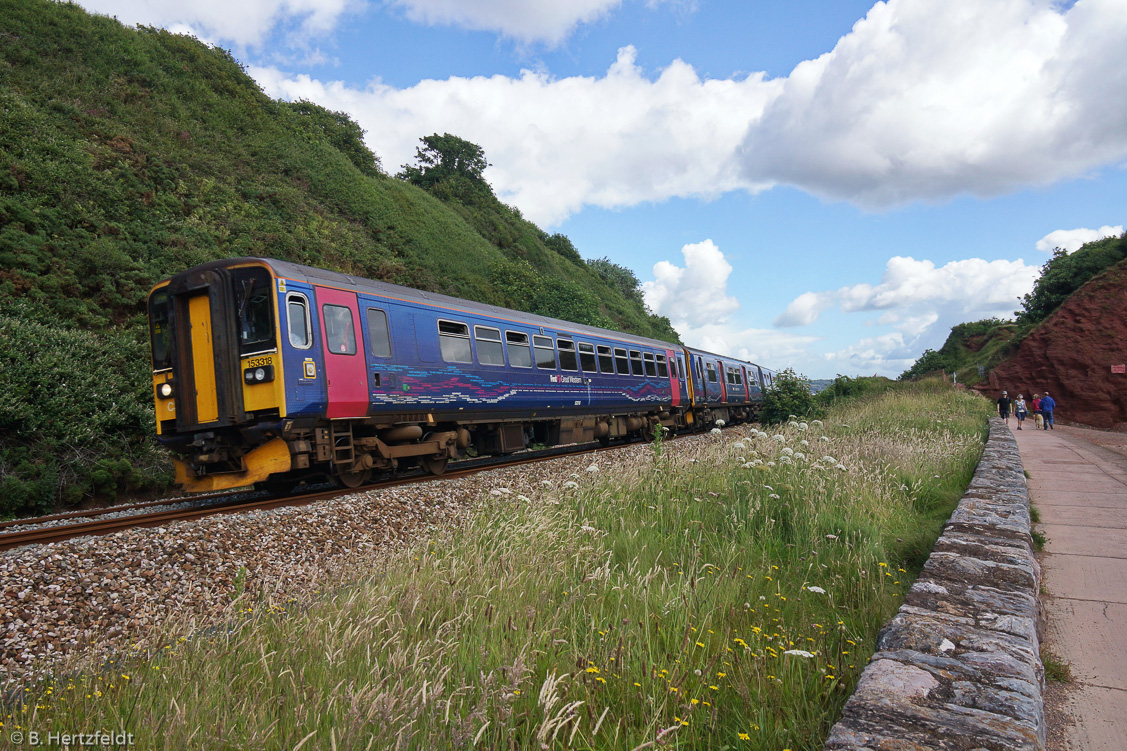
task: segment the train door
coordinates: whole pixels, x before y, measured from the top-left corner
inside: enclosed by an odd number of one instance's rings
[[[678,368],[676,367],[677,357],[673,350],[665,350],[667,360],[670,366],[669,371],[670,384],[672,396],[671,406],[677,407],[681,405],[681,388]]]
[[[746,366],[741,365],[741,369],[742,381],[744,388],[745,397],[749,402],[751,398],[750,387],[748,380],[748,375]]]
[[[188,307],[190,332],[192,371],[194,390],[196,424],[200,425],[217,421],[219,416],[216,383],[214,349],[209,295],[205,292],[188,298]]]
[[[728,399],[727,390],[728,368],[723,361],[717,359],[716,364],[720,388],[720,399],[721,403],[727,403]]]
[[[326,413],[328,418],[362,417],[367,415],[369,402],[367,378],[363,345],[358,336],[361,329],[355,293],[323,287],[316,287],[316,295],[320,313],[328,403]]]

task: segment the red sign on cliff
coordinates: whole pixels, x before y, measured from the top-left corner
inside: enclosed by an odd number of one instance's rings
[[[1111,365],[1111,371],[1114,375],[1115,373],[1122,374],[1127,373],[1127,364],[1122,364],[1118,365]]]

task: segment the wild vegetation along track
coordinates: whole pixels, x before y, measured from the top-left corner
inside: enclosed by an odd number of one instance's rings
[[[502,460],[470,461],[440,476],[421,474],[397,478],[352,489],[335,488],[331,490],[302,495],[279,497],[266,496],[244,501],[223,500],[211,505],[121,516],[72,524],[43,527],[0,534],[0,551],[24,545],[55,542],[85,535],[106,535],[136,527],[154,527],[176,521],[199,519],[214,514],[269,509],[287,506],[299,506],[348,494],[406,484],[467,476],[486,470],[545,461],[563,456],[572,456],[619,448],[621,444],[604,448],[590,445],[580,448],[555,449],[514,459],[509,457]],[[105,514],[111,511],[182,502],[178,499],[173,501],[153,502],[102,510],[96,513]],[[68,513],[51,517],[19,520],[6,526],[28,525],[53,519],[66,518]],[[246,495],[246,490],[215,497],[220,499]],[[85,512],[71,512],[78,516],[92,516]]]

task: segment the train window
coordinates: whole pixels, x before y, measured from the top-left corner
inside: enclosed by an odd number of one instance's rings
[[[712,362],[706,362],[706,369],[708,377],[708,381],[714,383],[718,382],[715,366]]]
[[[149,319],[151,332],[152,362],[153,370],[157,371],[171,368],[171,351],[172,347],[171,328],[171,309],[170,298],[167,292],[161,291],[152,295],[149,304]]]
[[[630,353],[631,369],[634,376],[644,376],[644,368],[642,362],[641,351],[631,350]]]
[[[483,365],[503,366],[505,364],[503,348],[499,329],[489,327],[475,326],[474,331],[477,342],[477,350],[478,362]]]
[[[580,365],[583,372],[597,372],[597,367],[594,346],[588,343],[579,342],[578,346]]]
[[[274,322],[274,313],[271,297],[273,289],[272,278],[266,269],[259,267],[249,267],[235,270],[236,307],[239,323],[239,338],[241,355],[275,347]]]
[[[291,346],[300,349],[309,349],[312,345],[312,327],[307,297],[297,293],[289,293],[286,298],[288,339]]]
[[[468,363],[472,362],[472,352],[468,325],[460,322],[448,321],[439,319],[438,324],[440,349],[443,360],[447,362],[453,362]]]
[[[655,356],[651,353],[644,353],[643,356],[645,374],[650,377],[657,377],[657,372],[655,362]]]
[[[506,340],[510,367],[516,367],[531,368],[533,363],[532,358],[528,335],[520,332],[506,331]]]
[[[665,378],[669,377],[669,369],[668,371],[666,356],[659,354],[657,357],[657,366],[658,376]]]
[[[614,353],[617,369],[617,373],[621,375],[629,375],[630,373],[628,356],[626,350],[621,348],[615,348]]]
[[[533,345],[535,352],[536,367],[544,369],[556,369],[556,353],[552,338],[547,336],[537,336],[533,335]]]
[[[735,383],[738,387],[739,386],[743,385],[743,377],[742,373],[740,369],[736,369],[734,373]]]
[[[614,367],[614,362],[610,346],[598,345],[597,349],[600,371],[606,374],[612,374],[615,372]]]
[[[568,339],[558,338],[557,343],[559,356],[560,370],[576,371],[578,369],[574,342]]]
[[[375,308],[369,308],[366,313],[369,335],[369,344],[370,354],[377,357],[391,357],[391,346],[387,314],[383,310]]]
[[[680,378],[679,374],[676,360],[670,360],[669,365],[671,376],[674,378]]]
[[[356,344],[354,324],[351,308],[343,306],[325,304],[322,308],[322,315],[324,322],[326,338],[326,346],[329,352],[336,354],[354,355],[356,351]]]

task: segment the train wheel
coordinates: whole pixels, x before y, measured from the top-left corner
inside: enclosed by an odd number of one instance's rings
[[[419,460],[422,467],[431,474],[436,475],[441,475],[444,473],[448,463],[448,456],[443,456],[439,458],[424,457]]]
[[[335,475],[337,482],[347,488],[354,489],[366,484],[370,480],[371,473],[369,469],[353,472],[345,472]]]

